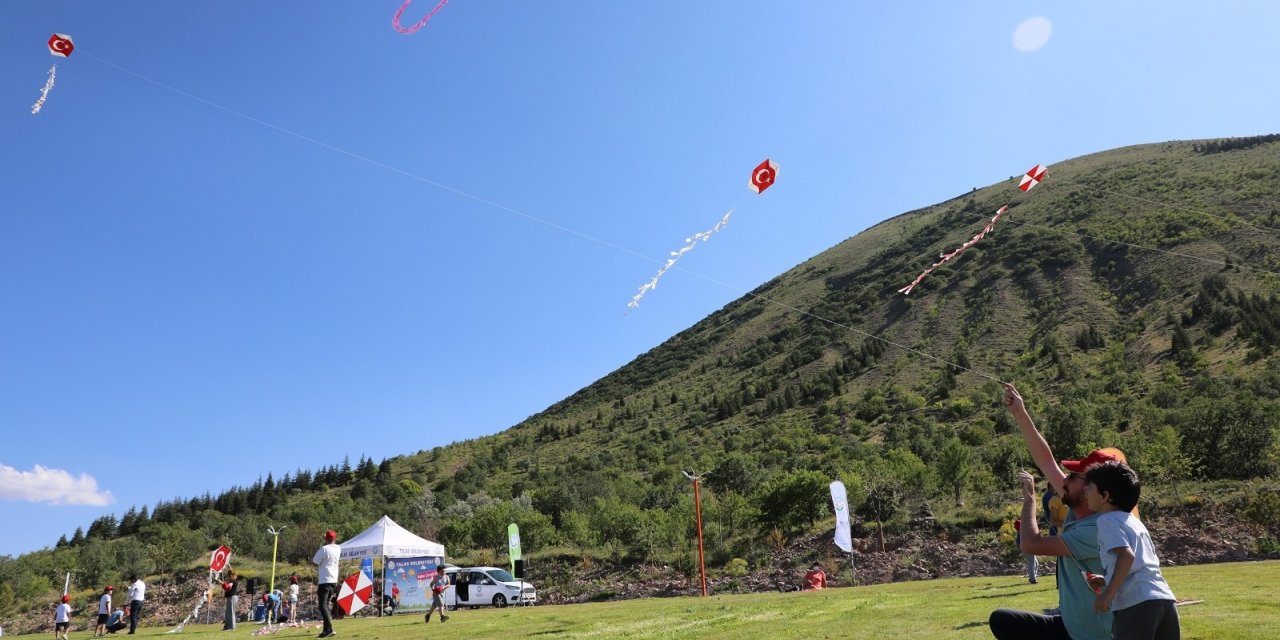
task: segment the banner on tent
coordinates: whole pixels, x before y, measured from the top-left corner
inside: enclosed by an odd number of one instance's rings
[[[431,599],[430,584],[435,575],[436,567],[444,563],[444,557],[423,556],[419,557],[389,558],[385,559],[385,567],[383,593],[391,593],[393,585],[398,587],[400,595],[400,610],[430,608]]]

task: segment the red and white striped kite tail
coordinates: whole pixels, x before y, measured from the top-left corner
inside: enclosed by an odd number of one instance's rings
[[[978,233],[960,247],[949,253],[940,255],[940,259],[923,272],[908,285],[898,290],[898,292],[907,295],[928,275],[938,267],[960,254],[966,249],[980,241],[988,233],[993,229],[997,221],[1005,212],[1009,205],[1001,206],[987,225]]]

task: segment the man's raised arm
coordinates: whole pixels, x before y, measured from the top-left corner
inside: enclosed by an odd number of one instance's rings
[[[1011,383],[1006,383],[1003,401],[1017,423],[1033,460],[1048,482],[1059,495],[1063,495],[1063,485],[1066,475],[1058,465],[1048,444],[1036,427],[1026,408],[1022,397]]]

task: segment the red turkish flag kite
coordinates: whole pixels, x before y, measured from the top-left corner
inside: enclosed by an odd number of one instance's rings
[[[750,190],[758,194],[763,192],[773,184],[776,178],[778,167],[777,163],[767,159],[753,170],[751,180],[748,186]]]
[[[231,554],[231,549],[224,545],[213,551],[211,558],[210,570],[216,572],[222,571],[225,567]]]
[[[70,36],[65,34],[53,33],[48,42],[48,46],[51,54],[55,56],[66,58],[74,51],[74,45]]]

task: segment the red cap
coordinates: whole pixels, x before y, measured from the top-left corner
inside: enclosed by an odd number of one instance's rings
[[[1082,460],[1062,460],[1060,464],[1069,472],[1082,473],[1086,472],[1093,466],[1109,461],[1119,461],[1119,458],[1109,450],[1103,449],[1099,449],[1092,452]]]
[[[325,532],[324,537],[327,540],[332,541],[336,540],[337,536],[337,532],[333,530],[329,530]]]
[[[113,591],[113,587],[111,585],[107,585],[105,588],[105,591]]]
[[[68,595],[63,595],[61,598],[61,602],[64,603],[68,603],[70,599]]]

